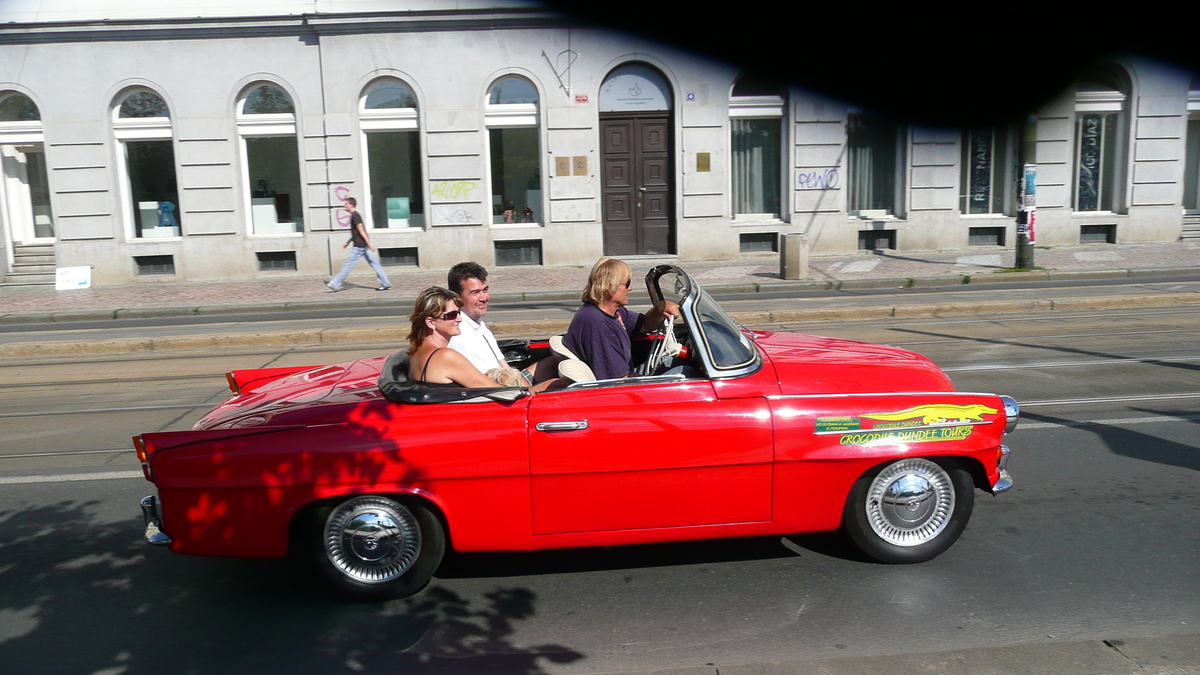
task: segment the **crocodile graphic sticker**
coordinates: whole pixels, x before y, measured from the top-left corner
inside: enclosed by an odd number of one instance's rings
[[[861,413],[857,416],[840,416],[818,417],[815,421],[815,435],[840,434],[839,445],[865,445],[880,442],[926,442],[964,439],[972,435],[974,425],[989,424],[982,416],[998,413],[998,409],[979,404],[964,405],[946,404],[926,404],[892,412],[879,412]]]

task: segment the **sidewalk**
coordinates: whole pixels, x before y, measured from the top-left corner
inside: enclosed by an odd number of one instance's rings
[[[779,279],[778,254],[749,254],[733,260],[678,263],[707,289],[725,292],[807,291],[834,288],[896,288],[1073,278],[1114,278],[1200,273],[1200,245],[1191,241],[1166,244],[1090,245],[1035,250],[1035,263],[1042,271],[1005,273],[1014,264],[1014,251],[990,247],[963,251],[907,253],[887,251],[811,258],[809,280],[787,281]],[[376,293],[373,273],[362,265],[339,292],[331,292],[322,284],[326,276],[283,276],[245,281],[213,282],[173,282],[152,276],[126,285],[62,291],[47,287],[0,287],[0,323],[27,323],[96,320],[141,316],[165,316],[375,306],[409,306],[420,290],[432,285],[445,285],[445,270],[389,269],[393,290]],[[585,284],[590,268],[524,266],[491,268],[489,280],[496,304],[525,300],[576,299]],[[674,260],[664,257],[629,260],[638,277],[652,265]]]

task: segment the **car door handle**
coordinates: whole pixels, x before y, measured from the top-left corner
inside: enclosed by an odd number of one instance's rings
[[[588,420],[578,420],[580,421],[547,422],[537,423],[534,427],[539,431],[560,431],[583,430],[588,428]]]

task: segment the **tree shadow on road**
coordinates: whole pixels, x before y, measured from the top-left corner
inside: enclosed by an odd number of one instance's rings
[[[413,597],[389,602],[351,602],[331,597],[312,587],[283,560],[235,560],[181,556],[143,544],[139,520],[101,524],[94,515],[99,503],[63,501],[56,505],[0,510],[0,661],[10,673],[104,673],[108,675],[136,675],[142,673],[321,673],[344,671],[371,673],[508,673],[538,675],[546,663],[570,663],[584,656],[564,645],[519,646],[512,640],[517,622],[534,616],[537,597],[528,588],[502,587],[472,598],[436,585]]]

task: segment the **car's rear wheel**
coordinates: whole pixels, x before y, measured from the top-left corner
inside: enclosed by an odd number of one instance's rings
[[[872,558],[887,563],[915,563],[930,560],[947,550],[963,532],[973,510],[974,484],[969,472],[961,469],[947,469],[927,459],[909,458],[880,466],[861,476],[851,488],[843,515],[843,527],[860,550]]]
[[[437,516],[427,508],[416,502],[405,504],[385,496],[368,495],[351,498],[335,505],[317,508],[312,511],[301,543],[318,572],[338,591],[349,596],[368,599],[385,599],[409,596],[424,588],[439,565],[445,550],[445,532]]]

